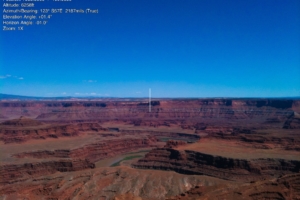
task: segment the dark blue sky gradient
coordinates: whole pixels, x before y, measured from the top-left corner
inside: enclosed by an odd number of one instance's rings
[[[148,95],[148,88],[151,88],[153,97],[267,97],[300,96],[300,0],[294,0],[194,0],[73,0],[73,3],[52,3],[52,7],[87,8],[99,8],[99,15],[76,14],[62,15],[54,15],[47,26],[28,27],[22,32],[2,32],[2,66],[0,70],[0,93],[41,96],[92,96],[143,97]],[[40,7],[51,7],[51,3],[39,5],[48,5]]]

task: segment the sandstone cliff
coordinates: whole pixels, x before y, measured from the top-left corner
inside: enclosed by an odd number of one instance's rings
[[[96,143],[88,144],[82,147],[74,149],[65,149],[50,151],[44,151],[26,152],[14,155],[15,157],[20,158],[24,158],[29,157],[42,159],[43,158],[58,158],[87,159],[92,162],[95,162],[102,159],[116,155],[128,152],[133,151],[140,148],[150,147],[155,144],[157,140],[154,136],[150,136],[146,137],[140,136],[140,138],[127,138],[121,139],[107,140],[101,141]]]
[[[34,163],[28,163],[16,165],[4,165],[0,166],[0,185],[3,184],[10,184],[16,182],[16,181],[25,180],[29,178],[47,175],[52,174],[56,172],[76,171],[95,167],[95,164],[87,160],[75,159],[77,160],[65,160],[53,161]]]
[[[23,125],[29,120],[8,120],[10,121],[3,122],[0,128],[0,141],[3,141],[5,143],[15,143],[24,142],[33,139],[37,139],[56,138],[60,137],[79,136],[80,132],[89,131],[95,131],[97,132],[101,130],[107,130],[103,128],[97,123],[83,123],[63,125],[46,125],[42,126],[38,125],[33,125],[40,122],[30,120],[31,124],[28,126]],[[22,127],[15,126],[15,123],[22,124]]]
[[[130,102],[126,101],[111,101],[105,102],[101,101],[89,102],[49,102],[45,101],[29,102],[1,102],[0,105],[3,117],[18,116],[23,116],[23,115],[35,117],[40,120],[47,121],[57,121],[66,120],[83,121],[117,119],[151,119],[170,120],[189,119],[193,120],[198,118],[205,119],[219,118],[220,119],[247,119],[250,123],[255,119],[262,118],[265,120],[268,118],[278,118],[279,122],[285,119],[295,111],[298,112],[300,109],[300,102],[295,100],[273,99],[247,99],[243,100],[233,99],[189,99],[163,100],[153,101],[152,106],[152,112],[149,113],[147,103],[135,101]]]
[[[189,150],[180,151],[172,148],[156,148],[151,151],[143,158],[132,165],[136,168],[147,169],[172,170],[184,174],[191,174],[206,175],[224,179],[246,182],[249,182],[255,180],[260,180],[286,174],[299,172],[300,166],[300,161],[279,159],[253,159],[249,160],[243,159],[237,159],[211,155]]]

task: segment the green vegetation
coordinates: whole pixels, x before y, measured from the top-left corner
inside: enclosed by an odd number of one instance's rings
[[[135,158],[140,158],[144,156],[139,155],[135,155],[133,156],[128,156],[119,161],[115,163],[110,166],[111,167],[119,166],[122,161],[134,159]]]

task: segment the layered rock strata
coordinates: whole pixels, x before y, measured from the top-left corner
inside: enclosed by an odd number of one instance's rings
[[[250,184],[242,185],[236,188],[224,185],[220,185],[204,187],[200,185],[196,186],[188,191],[180,194],[176,196],[167,198],[166,200],[186,200],[195,199],[199,200],[210,199],[234,199],[253,200],[262,199],[291,200],[295,200],[300,198],[300,173],[296,173],[298,174],[286,175],[277,179],[255,182]]]
[[[300,114],[294,112],[292,116],[288,117],[290,118],[286,120],[283,126],[284,129],[300,129]]]
[[[279,159],[253,159],[249,160],[243,159],[237,159],[211,155],[199,152],[188,150],[181,151],[171,148],[156,148],[151,151],[143,158],[134,163],[132,166],[136,168],[145,169],[172,170],[184,174],[192,174],[205,175],[231,180],[246,182],[279,176],[286,174],[299,172],[300,166],[300,161]]]
[[[300,151],[300,134],[296,135],[288,135],[274,136],[266,134],[267,135],[259,134],[241,134],[234,132],[230,133],[232,134],[216,133],[212,133],[208,136],[205,138],[210,138],[217,139],[221,141],[234,141],[234,142],[243,144],[243,146],[251,147],[254,149],[275,149],[291,150]]]
[[[158,137],[163,137],[178,138],[187,140],[196,141],[200,139],[201,137],[197,134],[184,133],[178,132],[174,132],[156,131],[152,131],[146,130],[148,131],[134,130],[121,130],[120,133],[124,135],[124,134],[133,135],[138,135],[144,133],[146,133],[153,136]]]
[[[51,161],[45,162],[27,163],[16,165],[4,165],[0,166],[0,185],[3,184],[10,184],[17,181],[24,180],[28,179],[29,178],[47,175],[52,174],[56,172],[60,172],[77,171],[90,168],[94,168],[95,164],[85,159],[86,160],[79,159],[75,159],[77,160],[67,160]]]
[[[149,112],[148,103],[142,100],[130,101],[123,101],[120,99],[113,101],[96,101],[92,102],[80,101],[75,102],[69,101],[59,101],[13,102],[0,102],[0,108],[4,117],[17,116],[31,116],[44,121],[60,121],[57,119],[68,121],[74,120],[75,121],[105,120],[120,119],[147,119],[174,120],[217,119],[230,119],[234,120],[241,119],[246,119],[250,122],[254,123],[256,119],[263,119],[263,121],[274,118],[280,122],[290,116],[294,111],[299,112],[300,108],[300,103],[296,100],[274,99],[198,99],[180,99],[168,100],[164,99],[152,101],[152,112]]]
[[[106,200],[121,199],[128,200],[132,199],[159,200],[163,200],[168,197],[183,193],[198,185],[202,185],[206,186],[227,182],[215,178],[202,176],[187,176],[173,172],[169,172],[149,170],[140,170],[124,167],[114,167],[110,168],[105,168],[95,169],[78,172],[68,172],[61,174],[57,173],[52,175],[15,182],[11,184],[0,187],[0,195],[6,199],[55,199]]]
[[[76,159],[78,158],[83,159],[87,159],[92,162],[94,162],[105,158],[124,153],[132,151],[136,149],[150,147],[154,145],[158,141],[154,136],[149,136],[142,138],[128,138],[124,139],[106,140],[100,142],[89,144],[79,148],[68,150],[70,149],[65,149],[50,151],[42,151],[26,152],[14,155],[14,156],[18,158],[22,158],[29,157],[42,159],[43,158],[69,158]]]
[[[23,142],[34,139],[41,139],[52,138],[65,137],[76,136],[80,135],[80,132],[92,131],[96,131],[97,132],[103,130],[107,130],[103,128],[97,123],[83,123],[63,125],[57,125],[39,126],[21,127],[23,128],[15,127],[8,121],[9,122],[3,122],[7,126],[2,126],[0,129],[0,141],[3,141],[5,143],[18,143]]]
[[[57,172],[76,171],[95,167],[95,163],[96,161],[116,155],[133,151],[140,148],[150,147],[156,143],[157,139],[152,136],[141,138],[132,138],[113,140],[109,140],[103,141],[96,143],[88,144],[82,147],[75,149],[67,150],[42,151],[26,152],[14,155],[16,157],[21,159],[26,158],[46,159],[50,159],[54,161],[38,162],[34,161],[31,163],[20,164],[16,165],[14,164],[10,164],[0,166],[0,176],[1,183],[8,183],[8,182],[27,177],[45,175]],[[58,160],[63,158],[65,160]]]

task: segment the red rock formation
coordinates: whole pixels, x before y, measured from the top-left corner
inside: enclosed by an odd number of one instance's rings
[[[176,140],[170,140],[166,142],[165,148],[171,148],[180,146],[188,144],[184,141],[179,141],[181,140],[177,141],[179,140],[174,141]]]
[[[23,116],[19,117],[21,118],[5,121],[0,124],[3,125],[4,125],[16,127],[26,127],[30,126],[29,127],[42,125],[43,123],[40,122],[29,118],[27,118]]]
[[[120,132],[123,134],[136,135],[147,132],[150,135],[158,137],[168,137],[176,139],[177,138],[178,140],[178,138],[187,140],[196,141],[200,139],[200,136],[196,134],[183,133],[179,132],[172,132],[156,131],[152,131],[146,130],[148,131],[134,130],[121,130]]]
[[[53,125],[43,126],[25,127],[19,128],[12,125],[11,124],[12,120],[8,122],[3,122],[7,126],[2,126],[0,130],[0,140],[4,142],[5,143],[15,143],[24,142],[33,139],[39,139],[54,138],[70,136],[77,136],[81,133],[79,132],[90,131],[95,131],[106,130],[96,123],[82,123],[66,125]],[[18,121],[15,123],[19,123],[18,120],[13,120],[13,122]]]
[[[247,119],[249,123],[254,123],[256,119],[264,119],[273,118],[284,119],[291,115],[292,112],[300,109],[300,102],[295,100],[265,99],[249,100],[219,99],[183,99],[181,100],[162,100],[153,102],[152,112],[149,113],[147,105],[137,101],[107,101],[109,102],[97,101],[90,102],[82,101],[78,101],[74,102],[70,101],[57,101],[15,102],[0,102],[0,108],[4,117],[29,115],[27,116],[38,116],[37,119],[47,121],[59,121],[63,120],[68,121],[75,120],[88,121],[92,120],[125,119],[147,119],[172,120],[219,119]]]
[[[296,113],[294,113],[290,118],[286,120],[283,126],[284,129],[300,129],[300,114]]]
[[[140,198],[151,199],[162,199],[173,196],[174,198],[237,199],[286,199],[299,197],[299,178],[296,174],[300,167],[300,161],[296,160],[300,146],[297,130],[299,121],[296,115],[300,110],[300,101],[271,99],[173,99],[162,99],[152,102],[152,112],[149,112],[147,100],[81,101],[72,101],[0,102],[1,115],[0,134],[0,140],[6,143],[24,142],[33,139],[57,138],[69,136],[89,136],[82,145],[67,149],[60,143],[55,151],[52,147],[47,150],[35,150],[30,152],[26,149],[21,153],[14,155],[17,159],[8,157],[23,148],[22,144],[4,144],[2,148],[11,147],[9,151],[5,151],[5,162],[27,163],[19,164],[9,164],[0,166],[0,192],[1,198],[14,199],[22,198],[33,199],[113,199]],[[161,141],[158,146],[156,138],[189,141],[168,141],[164,148],[157,148],[151,151],[143,158],[133,164],[135,168],[170,170],[181,173],[134,169],[125,170],[120,168],[91,169],[96,161],[145,147],[164,146]],[[279,157],[276,153],[284,158],[268,159],[265,153],[264,158],[247,159],[248,153],[274,151],[273,157]],[[206,184],[204,175],[198,179],[196,175],[190,174],[207,175],[225,184]],[[202,141],[206,142],[211,140],[215,141],[213,149],[208,145],[196,146]],[[22,118],[3,122],[5,118],[12,119],[21,116],[28,116],[37,120]],[[290,150],[291,155],[288,160],[280,150]],[[221,140],[225,153],[217,151]],[[242,153],[232,154],[244,147],[248,148]],[[98,124],[104,122],[103,127],[115,127],[105,129]],[[37,149],[28,142],[29,149]],[[91,135],[91,131],[102,132]],[[95,137],[95,141],[91,141],[90,137]],[[191,140],[198,143],[189,144]],[[173,177],[181,177],[179,181]],[[242,185],[233,186],[237,182]],[[233,145],[228,149],[227,144]],[[193,145],[190,149],[185,147]],[[203,147],[208,148],[204,152]]]
[[[26,152],[14,155],[15,157],[20,158],[30,157],[42,159],[43,158],[58,158],[87,159],[92,162],[95,162],[102,159],[116,155],[128,152],[133,151],[140,148],[150,147],[156,143],[157,139],[153,136],[147,136],[149,137],[134,138],[118,139],[110,140],[106,140],[99,142],[85,145],[84,147],[69,150],[67,149],[64,150],[46,151]]]
[[[97,168],[89,170],[60,173],[29,179],[16,181],[13,183],[2,186],[0,184],[0,196],[6,199],[17,199],[21,198],[34,199],[78,199],[83,200],[87,199],[92,200],[106,199],[110,200],[115,199],[122,199],[129,200],[130,197],[134,197],[134,200],[140,199],[151,200],[163,200],[168,197],[183,193],[198,185],[207,186],[227,182],[210,177],[198,176],[187,176],[173,172],[169,172],[149,170],[140,170],[124,167],[113,167],[109,168]]]
[[[300,199],[300,183],[299,185],[300,177],[300,173],[297,174],[289,175],[273,180],[264,181],[260,181],[253,183],[245,185],[241,185],[238,187],[227,187],[223,185],[211,186],[206,187],[200,186],[196,186],[188,191],[179,195],[167,198],[166,200],[183,200],[196,199],[200,200],[213,199],[243,199],[247,200],[266,199],[276,199],[280,200],[291,199]]]
[[[236,159],[210,155],[199,152],[187,150],[181,151],[170,148],[158,148],[151,151],[143,158],[132,165],[136,168],[147,169],[172,170],[184,174],[191,174],[206,175],[224,179],[246,182],[249,182],[255,180],[260,180],[265,178],[269,178],[286,174],[298,172],[300,168],[300,161],[279,159],[253,159],[249,160],[243,159]]]
[[[95,167],[95,164],[87,160],[83,160],[77,159],[75,160],[65,160],[53,161],[34,163],[28,163],[16,165],[4,165],[0,166],[0,185],[3,184],[7,184],[26,179],[30,177],[36,177],[38,176],[52,174],[59,171],[59,172],[76,171]]]
[[[265,134],[266,135],[258,134],[241,134],[235,131],[230,134],[220,133],[212,133],[208,136],[205,138],[213,138],[221,140],[226,140],[238,142],[243,143],[244,146],[252,147],[255,149],[269,149],[278,148],[286,150],[300,150],[300,135],[286,135],[276,136]]]

